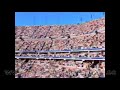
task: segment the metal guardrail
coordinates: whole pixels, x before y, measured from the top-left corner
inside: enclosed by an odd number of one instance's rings
[[[55,57],[51,56],[42,56],[44,57],[36,56],[15,56],[16,59],[44,59],[42,60],[46,59],[50,59],[59,60],[59,59],[66,60],[101,60],[105,61],[105,58],[103,57],[68,57],[65,56],[63,57],[64,56],[60,57],[53,56]],[[38,50],[30,51],[14,51],[17,53],[42,53],[55,52],[62,52],[60,53],[65,52],[77,52],[88,51],[86,52],[91,51],[105,51],[105,48],[89,48],[87,49],[83,49],[69,50],[57,50],[43,51],[36,51]]]
[[[39,53],[43,53],[54,52],[62,52],[60,53],[65,52],[76,52],[89,51],[105,51],[105,48],[89,48],[87,49],[79,49],[65,50],[51,50],[47,51],[43,50],[42,51],[38,50],[33,50],[31,51],[27,50],[15,51],[15,53],[37,53],[35,52]]]
[[[16,59],[43,59],[44,60],[48,59],[61,60],[59,59],[66,60],[101,60],[105,61],[105,58],[103,57],[44,57],[30,56],[15,56]]]

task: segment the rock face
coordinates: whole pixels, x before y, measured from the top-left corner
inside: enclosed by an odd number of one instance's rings
[[[89,22],[79,25],[71,25],[55,26],[57,25],[49,26],[21,26],[15,27],[15,47],[17,47],[16,50],[23,49],[28,48],[26,49],[31,49],[35,48],[37,50],[39,48],[43,49],[44,50],[55,49],[62,50],[67,48],[70,49],[71,44],[74,48],[78,48],[79,46],[84,47],[93,47],[91,46],[98,47],[105,47],[105,42],[104,44],[105,36],[105,18],[101,18],[103,19],[100,19]],[[44,44],[44,49],[43,47]],[[97,31],[97,35],[96,33]],[[67,42],[67,46],[66,44]]]

